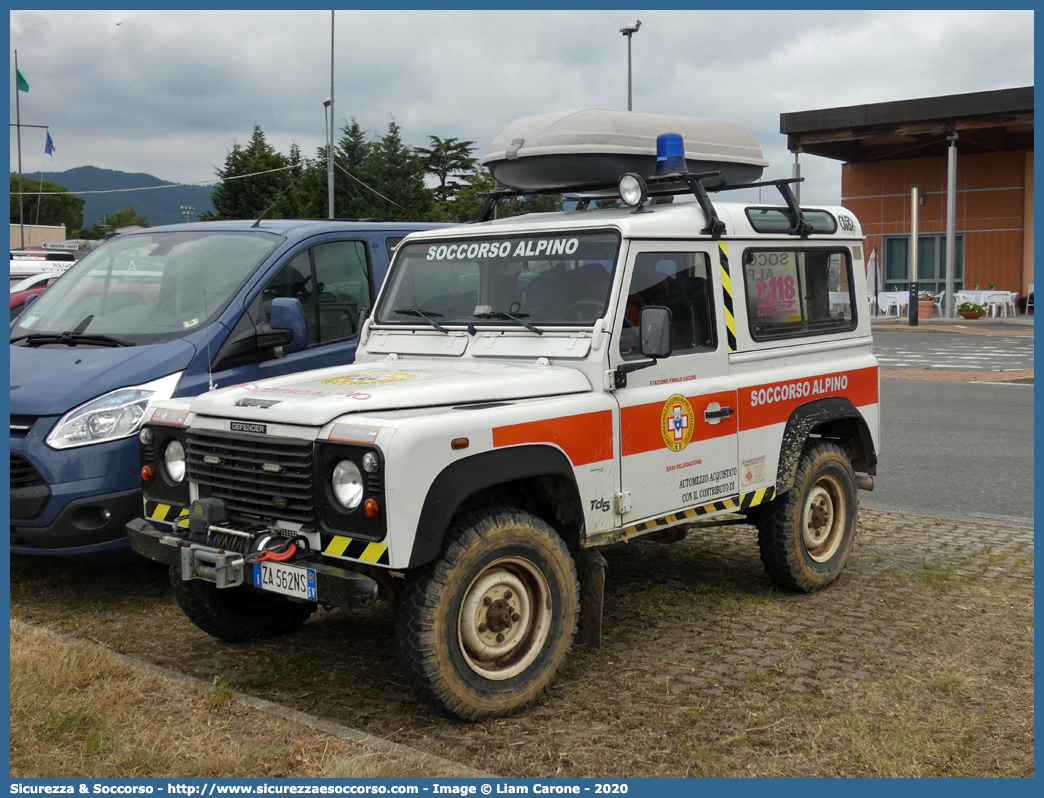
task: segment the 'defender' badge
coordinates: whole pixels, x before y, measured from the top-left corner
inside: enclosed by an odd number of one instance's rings
[[[681,451],[686,447],[692,438],[693,430],[693,408],[685,396],[675,395],[669,398],[663,408],[661,415],[661,432],[665,445],[673,451]]]

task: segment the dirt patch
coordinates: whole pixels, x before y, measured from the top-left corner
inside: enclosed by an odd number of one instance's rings
[[[740,776],[1033,776],[1033,532],[986,524],[975,525],[863,510],[860,533],[849,569],[833,587],[808,597],[780,592],[764,576],[751,527],[706,528],[675,545],[645,544],[607,552],[604,647],[597,651],[577,646],[546,697],[526,714],[476,725],[450,719],[418,703],[394,665],[391,612],[384,605],[367,611],[320,611],[298,633],[276,640],[234,646],[209,638],[188,622],[169,596],[164,568],[151,564],[103,569],[13,556],[11,594],[13,616],[102,643],[118,651],[279,703],[501,776],[733,777]]]

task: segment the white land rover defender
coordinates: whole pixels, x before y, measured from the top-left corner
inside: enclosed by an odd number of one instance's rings
[[[320,605],[349,606],[374,601],[380,592],[395,602],[399,663],[423,700],[465,719],[502,717],[543,694],[574,640],[599,644],[604,561],[598,547],[629,544],[645,536],[679,540],[693,524],[753,523],[766,573],[781,587],[810,593],[833,583],[847,564],[857,525],[858,489],[872,489],[879,445],[879,370],[871,348],[861,229],[844,207],[799,208],[786,180],[755,184],[766,162],[747,129],[733,123],[589,110],[522,120],[506,130],[485,160],[498,181],[478,224],[410,235],[399,245],[388,278],[362,330],[356,364],[240,385],[161,405],[140,432],[146,518],[128,525],[133,548],[169,565],[176,601],[199,628],[226,641],[243,641],[295,631]],[[531,192],[576,190],[577,210],[489,221],[498,199]],[[712,203],[707,197],[747,184],[778,188],[782,204]],[[593,198],[620,197],[626,206],[587,209]]]

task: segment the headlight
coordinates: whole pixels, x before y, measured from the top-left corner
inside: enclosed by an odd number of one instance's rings
[[[331,479],[331,485],[337,501],[348,510],[352,510],[359,506],[363,497],[363,483],[361,474],[355,463],[349,460],[342,460],[335,466]]]
[[[184,480],[186,471],[186,459],[184,447],[179,440],[172,440],[167,445],[164,452],[164,461],[167,474],[174,483],[180,483]]]
[[[47,444],[56,449],[65,449],[115,440],[136,435],[143,421],[155,403],[169,399],[173,393],[183,373],[179,372],[143,385],[123,388],[105,394],[82,405],[66,414],[55,426],[46,439]]]

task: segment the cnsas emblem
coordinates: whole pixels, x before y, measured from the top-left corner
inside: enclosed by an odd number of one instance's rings
[[[331,385],[368,385],[388,383],[409,380],[417,378],[418,374],[408,373],[370,373],[331,378],[322,381],[322,384]]]
[[[688,445],[692,437],[694,427],[692,406],[684,396],[676,395],[669,398],[663,408],[661,415],[661,433],[665,444],[671,451],[681,451]]]

